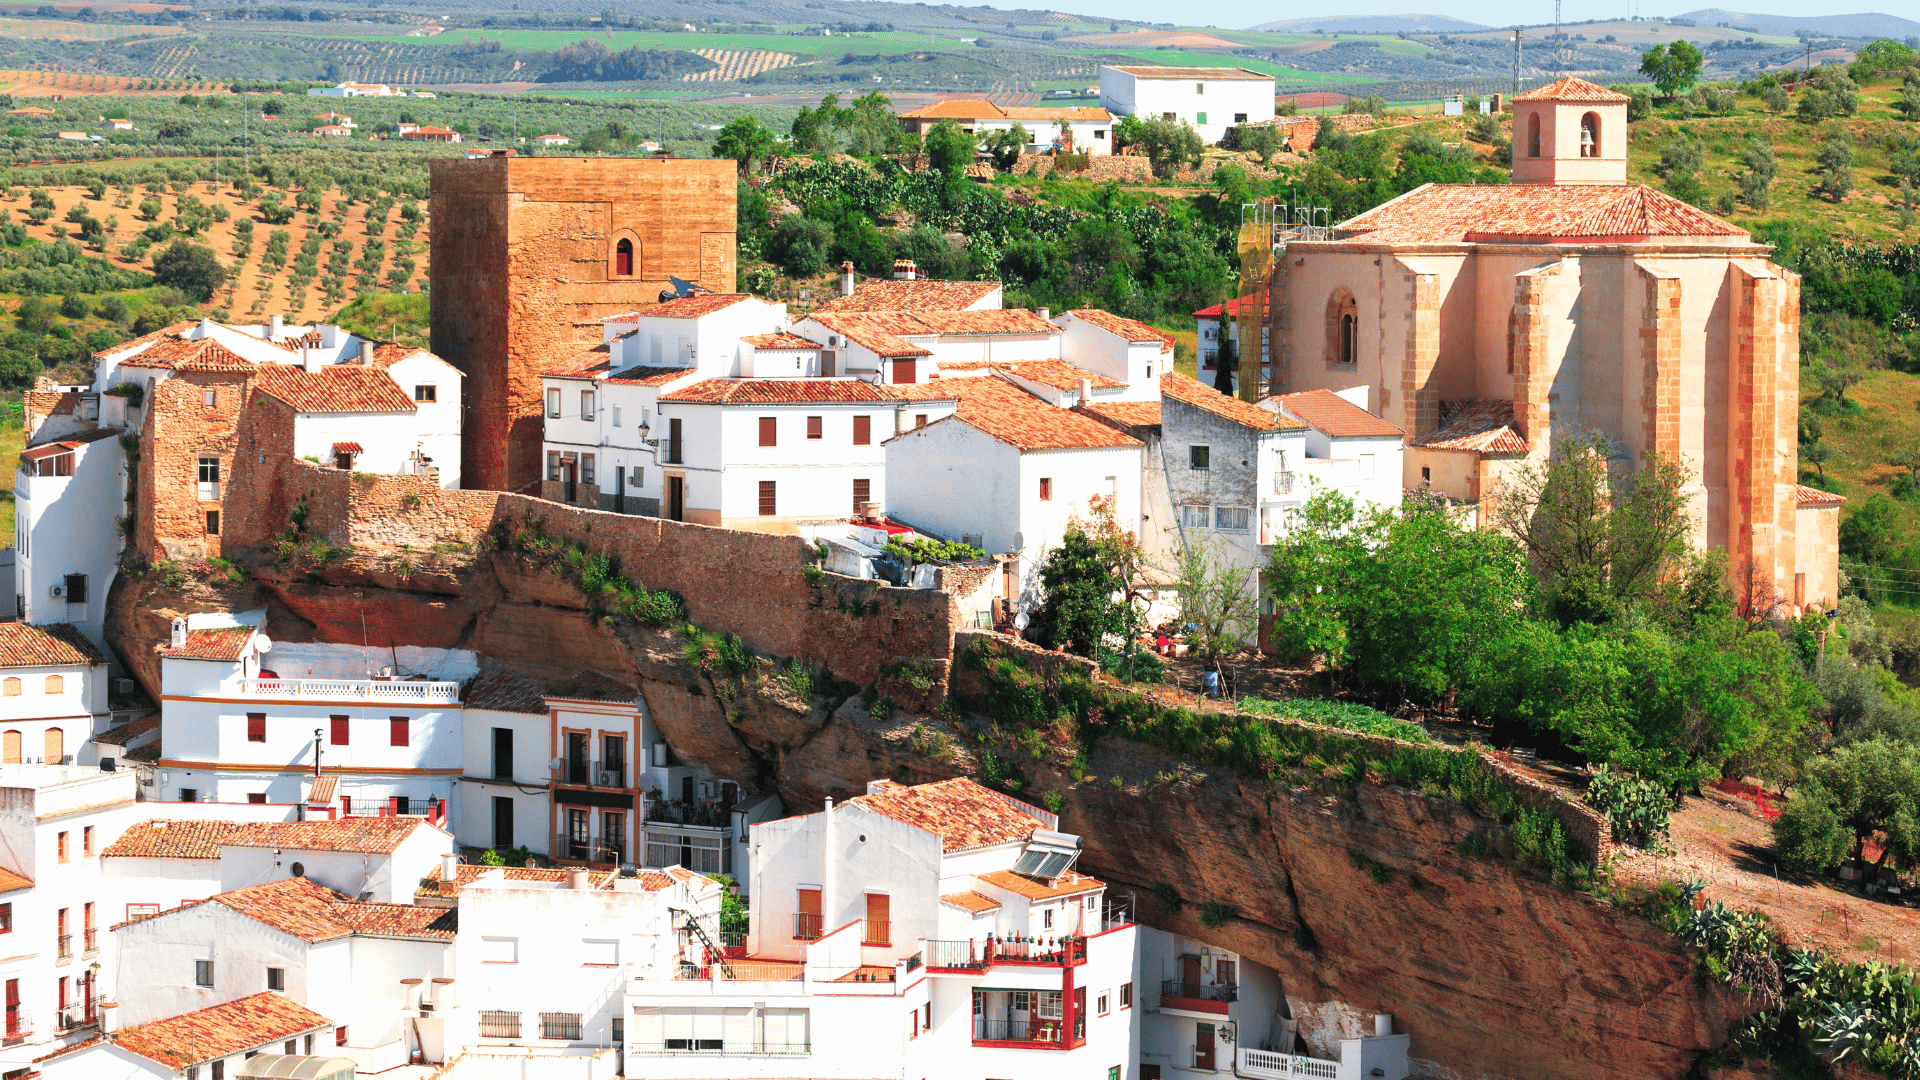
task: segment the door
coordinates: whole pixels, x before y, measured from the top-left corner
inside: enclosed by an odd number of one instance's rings
[[[50,727],[44,732],[43,743],[46,764],[62,764],[64,757],[64,739],[62,729],[55,727]]]
[[[514,848],[514,800],[510,797],[495,796],[492,800],[492,809],[494,849],[503,850]]]
[[[497,779],[510,780],[513,775],[513,733],[511,728],[492,728],[493,752],[493,777]]]
[[[570,504],[575,501],[578,472],[578,461],[563,458],[561,462],[561,473],[564,490],[564,501]]]
[[[666,481],[667,507],[666,517],[670,520],[684,521],[684,476],[667,476]]]
[[[1214,1070],[1215,1066],[1215,1026],[1209,1023],[1201,1023],[1196,1025],[1194,1048],[1194,1069]]]
[[[5,985],[5,1033],[7,1038],[15,1038],[23,1034],[19,983],[19,979],[7,979]]]
[[[1185,956],[1181,957],[1181,985],[1179,989],[1179,996],[1196,997],[1200,996],[1200,987],[1202,979],[1200,961],[1198,957]]]
[[[22,743],[21,731],[16,730],[7,730],[0,738],[0,762],[8,764],[16,764],[21,763]]]
[[[583,861],[587,859],[589,844],[589,822],[588,811],[584,809],[567,809],[567,847],[566,858]]]
[[[615,467],[614,473],[616,482],[616,499],[614,509],[616,513],[625,513],[624,495],[626,471],[625,466]]]
[[[565,783],[586,786],[589,782],[589,735],[583,732],[567,732],[566,737]]]

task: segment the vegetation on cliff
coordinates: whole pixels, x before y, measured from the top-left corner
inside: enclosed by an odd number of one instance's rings
[[[514,519],[503,519],[490,534],[495,550],[518,557],[525,566],[546,570],[575,586],[585,598],[587,614],[594,621],[615,616],[643,626],[665,626],[686,621],[686,609],[680,597],[673,592],[648,588],[622,572],[618,557],[604,551],[595,551],[582,541],[546,533],[543,519],[528,513]]]

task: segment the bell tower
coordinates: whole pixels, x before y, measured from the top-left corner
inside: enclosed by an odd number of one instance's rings
[[[1513,183],[1519,185],[1626,185],[1628,96],[1578,78],[1568,77],[1513,98]]]

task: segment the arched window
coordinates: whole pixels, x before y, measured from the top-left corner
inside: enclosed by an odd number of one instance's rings
[[[61,728],[55,727],[49,727],[44,734],[44,761],[48,764],[61,764],[64,756],[64,736]]]
[[[0,763],[16,764],[21,762],[22,744],[21,732],[17,730],[6,730],[0,737]]]
[[[3,692],[4,696],[19,696],[22,692],[22,687],[21,680],[16,677],[7,677],[4,681],[4,687]]]
[[[59,694],[63,692],[64,686],[63,677],[58,675],[48,675],[45,680],[45,693],[50,694]]]
[[[627,238],[621,238],[616,245],[614,273],[618,276],[627,277],[633,274],[633,266],[634,246],[632,240]]]
[[[1349,290],[1340,287],[1329,299],[1326,314],[1326,362],[1330,364],[1353,364],[1357,362],[1358,322],[1357,302]]]
[[[1580,151],[1582,157],[1599,157],[1601,152],[1600,121],[1596,112],[1589,112],[1581,118],[1581,142]]]
[[[1541,135],[1539,114],[1535,112],[1529,114],[1528,127],[1528,157],[1541,157]]]

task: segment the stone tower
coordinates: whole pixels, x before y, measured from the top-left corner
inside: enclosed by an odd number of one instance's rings
[[[542,433],[540,372],[546,365],[602,343],[601,318],[654,304],[673,275],[722,293],[735,290],[736,168],[732,161],[659,158],[492,158],[432,162],[432,350],[466,372],[462,477],[466,487],[517,490],[539,482]]]
[[[1565,185],[1626,184],[1629,97],[1570,76],[1536,90],[1516,96],[1513,103],[1513,184]]]

